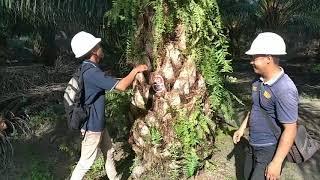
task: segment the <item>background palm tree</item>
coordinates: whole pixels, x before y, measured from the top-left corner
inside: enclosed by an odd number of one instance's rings
[[[320,5],[318,1],[314,0],[236,0],[218,0],[221,9],[223,21],[227,28],[232,44],[232,51],[235,57],[239,57],[245,51],[239,52],[242,47],[246,49],[249,44],[248,43],[252,38],[252,34],[256,34],[265,31],[270,31],[278,33],[281,35],[290,43],[291,37],[319,37],[319,32],[320,22],[318,19],[320,11],[319,12]]]
[[[0,3],[0,34],[3,38],[23,35],[34,37],[34,41],[39,44],[40,53],[39,54],[46,64],[51,65],[53,64],[57,54],[57,48],[55,44],[55,35],[60,31],[64,31],[68,36],[73,34],[81,29],[97,34],[102,34],[103,26],[103,16],[107,8],[108,1],[98,0],[59,0],[55,1],[45,0],[41,1],[33,0],[1,0]]]

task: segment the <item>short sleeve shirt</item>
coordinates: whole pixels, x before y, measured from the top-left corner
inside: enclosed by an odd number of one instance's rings
[[[253,104],[249,124],[250,144],[254,146],[267,146],[276,144],[278,140],[275,136],[270,126],[267,121],[270,120],[274,125],[274,127],[277,127],[278,132],[281,132],[281,124],[291,123],[295,123],[298,118],[298,92],[296,86],[286,73],[282,73],[274,82],[270,84],[265,84],[260,78],[253,82],[252,87],[252,96]],[[268,120],[261,108],[263,108],[267,113],[269,117]]]
[[[82,67],[90,68],[84,72],[83,76],[84,80],[85,96],[85,104],[89,104],[89,118],[82,128],[89,131],[98,132],[102,132],[105,127],[105,91],[113,90],[118,82],[115,78],[107,75],[97,66],[99,65],[87,60],[84,61]]]

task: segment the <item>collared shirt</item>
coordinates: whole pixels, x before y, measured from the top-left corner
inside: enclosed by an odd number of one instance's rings
[[[267,146],[277,144],[277,140],[273,133],[272,129],[270,129],[270,126],[266,120],[271,120],[273,124],[277,127],[280,132],[282,128],[282,124],[289,123],[293,123],[297,121],[298,115],[298,92],[295,85],[288,75],[283,72],[283,71],[267,82],[263,83],[263,79],[258,79],[252,83],[252,98],[253,102],[249,124],[250,144],[254,146]],[[266,111],[270,118],[266,119],[266,118],[261,109],[262,108]]]
[[[118,82],[115,78],[107,75],[97,66],[99,65],[87,60],[83,62],[83,67],[88,66],[92,66],[88,70],[84,72],[83,77],[84,77],[85,99],[85,104],[89,104],[89,118],[82,128],[82,129],[94,132],[102,132],[105,127],[105,91],[110,91],[114,89]]]
[[[270,86],[278,80],[284,73],[283,67],[282,69],[280,66],[280,73],[279,73],[271,79],[269,81],[265,82],[264,83],[264,78],[262,77],[260,77],[260,80],[266,85],[270,85]]]

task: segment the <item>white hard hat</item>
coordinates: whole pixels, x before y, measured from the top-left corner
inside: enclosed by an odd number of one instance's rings
[[[72,50],[75,55],[76,58],[79,58],[85,55],[93,49],[97,44],[101,42],[101,38],[97,38],[92,35],[92,34],[82,31],[81,31],[74,36],[71,41],[71,46]]]
[[[282,37],[277,34],[270,32],[265,32],[259,34],[252,43],[250,49],[244,54],[251,55],[263,54],[268,55],[283,55],[287,54],[286,51],[286,46],[284,41]]]

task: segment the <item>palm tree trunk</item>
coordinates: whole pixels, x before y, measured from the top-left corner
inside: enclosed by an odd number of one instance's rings
[[[140,1],[127,1],[121,2],[115,1],[111,10],[106,13],[110,23],[126,23],[128,30],[128,35],[125,39],[127,61],[136,63],[143,62],[150,65],[150,72],[137,75],[133,85],[133,93],[130,115],[133,124],[129,140],[136,154],[136,162],[131,177],[141,178],[141,174],[150,170],[160,170],[156,173],[163,172],[161,177],[172,178],[183,178],[193,176],[197,171],[212,154],[216,125],[215,120],[222,116],[226,119],[231,119],[232,109],[231,96],[224,86],[225,74],[233,70],[226,58],[228,45],[223,33],[219,10],[216,1],[179,1],[175,0],[167,1],[160,0]]]
[[[165,44],[161,50],[158,50],[155,69],[149,74],[138,74],[133,84],[134,94],[132,101],[132,105],[131,112],[133,116],[134,122],[131,132],[130,142],[137,156],[141,163],[134,168],[132,176],[137,178],[146,170],[148,170],[159,162],[168,162],[163,166],[173,169],[179,166],[183,166],[184,162],[177,162],[172,153],[173,147],[177,146],[190,154],[193,148],[183,147],[178,128],[188,128],[178,126],[184,123],[180,121],[182,120],[187,122],[189,117],[197,113],[207,117],[209,119],[212,115],[207,94],[205,81],[196,66],[194,59],[190,56],[185,55],[186,43],[185,26],[182,24],[177,24],[175,28],[174,36]],[[150,23],[143,23],[149,25],[144,27],[143,34],[150,34],[144,37],[144,42],[145,51],[150,53],[145,58],[152,62],[151,57],[152,51],[152,36]],[[213,146],[213,136],[207,136],[205,144],[197,145],[194,150],[198,151],[199,155],[201,159],[205,158],[203,154],[211,154],[204,152],[205,147]],[[213,122],[210,127],[205,124],[206,133],[213,134],[216,126]],[[153,17],[149,16],[145,21],[149,21]],[[193,119],[195,124],[199,123],[197,119]],[[199,109],[199,103],[205,104]],[[197,127],[188,127],[192,129]]]

